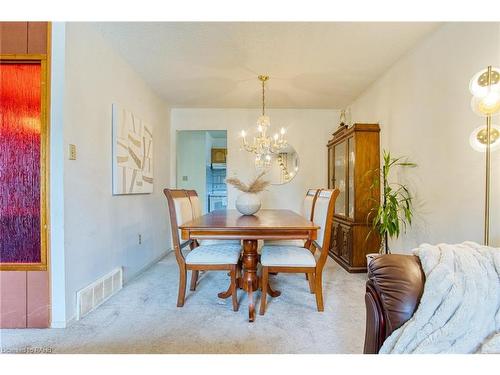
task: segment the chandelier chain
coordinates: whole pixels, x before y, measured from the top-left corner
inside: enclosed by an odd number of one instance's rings
[[[262,80],[262,114],[264,117],[265,113],[265,80]]]

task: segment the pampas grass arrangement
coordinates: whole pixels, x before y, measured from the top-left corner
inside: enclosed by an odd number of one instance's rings
[[[265,190],[270,183],[269,181],[262,179],[266,172],[264,171],[259,174],[252,182],[247,185],[237,178],[226,178],[226,182],[234,187],[238,190],[245,193],[259,193]]]

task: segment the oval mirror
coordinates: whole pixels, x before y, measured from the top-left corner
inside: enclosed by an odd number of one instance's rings
[[[271,161],[271,165],[265,168],[266,172],[265,178],[270,181],[271,185],[278,185],[285,184],[289,182],[297,175],[299,168],[299,158],[297,153],[295,149],[290,145],[286,145],[288,146],[279,153],[273,156]],[[263,169],[257,168],[259,172]]]

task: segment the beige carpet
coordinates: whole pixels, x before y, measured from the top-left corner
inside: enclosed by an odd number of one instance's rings
[[[201,274],[197,291],[193,292],[188,291],[184,308],[176,308],[178,270],[174,256],[170,254],[140,276],[126,285],[123,290],[81,320],[65,329],[0,330],[2,352],[23,351],[27,348],[47,348],[54,353],[362,353],[364,337],[365,314],[364,301],[365,274],[349,274],[329,258],[324,271],[324,287],[325,309],[323,313],[317,313],[314,295],[310,294],[304,275],[279,275],[270,277],[271,286],[283,292],[279,298],[268,298],[268,309],[264,316],[258,315],[254,324],[247,321],[248,312],[246,295],[239,290],[240,310],[233,313],[230,299],[224,300],[217,299],[217,292],[226,290],[230,278],[223,272],[209,272]],[[257,308],[260,296],[257,292]]]

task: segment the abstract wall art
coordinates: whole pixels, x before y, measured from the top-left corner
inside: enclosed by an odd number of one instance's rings
[[[153,132],[152,127],[132,112],[124,108],[117,104],[112,104],[112,120],[113,134],[112,138],[113,158],[113,195],[130,194],[144,194],[153,192]]]

